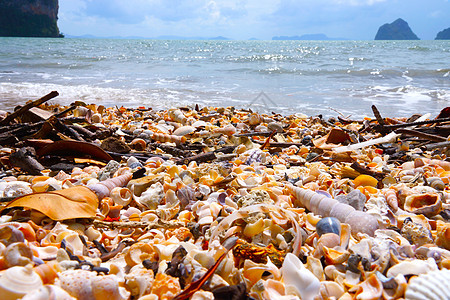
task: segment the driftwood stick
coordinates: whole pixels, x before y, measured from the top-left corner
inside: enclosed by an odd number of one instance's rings
[[[416,130],[406,129],[402,129],[404,128],[395,130],[396,133],[404,134],[405,135],[412,136],[428,140],[436,142],[445,142],[447,139],[441,136],[425,133]]]
[[[217,157],[214,151],[209,152],[201,153],[200,154],[186,158],[183,158],[176,161],[177,164],[183,164],[188,165],[190,162],[195,161],[198,163],[200,163],[215,160]]]
[[[383,128],[385,126],[385,122],[383,118],[382,118],[380,113],[375,105],[372,105],[371,107],[374,115],[376,119],[377,120],[379,125]]]
[[[420,150],[427,151],[435,149],[440,148],[450,147],[450,141],[445,141],[441,142],[425,145],[419,148],[422,149]]]
[[[350,167],[354,169],[356,171],[362,174],[364,174],[372,176],[378,179],[379,180],[385,177],[386,175],[386,174],[379,172],[374,171],[361,165],[357,162],[353,162]]]
[[[251,132],[247,133],[235,134],[232,136],[237,137],[245,137],[260,136],[264,136],[266,137],[271,135],[272,133],[272,131],[266,131],[264,132]]]
[[[406,123],[391,125],[386,125],[383,127],[387,130],[394,130],[399,128],[403,128],[405,127],[422,125],[435,124],[447,122],[450,122],[450,118],[442,118],[440,119],[429,120],[414,122]]]
[[[26,104],[16,111],[15,111],[9,115],[4,119],[0,121],[0,125],[4,125],[8,124],[17,117],[20,116],[30,109],[38,106],[55,97],[59,95],[58,91],[53,91],[39,99]]]

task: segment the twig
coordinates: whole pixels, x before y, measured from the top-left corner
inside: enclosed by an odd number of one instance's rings
[[[128,221],[114,221],[110,222],[98,220],[93,220],[93,225],[96,227],[100,227],[113,229],[118,228],[116,229],[133,228],[145,228],[149,229],[162,228],[176,228],[186,225],[182,222],[172,222],[164,221],[158,218],[158,222],[150,222]]]
[[[416,130],[406,129],[402,129],[404,128],[395,130],[396,133],[404,134],[405,135],[417,137],[432,141],[437,142],[445,142],[447,139],[441,136],[424,133]]]
[[[0,125],[4,125],[8,124],[17,117],[20,116],[30,109],[38,106],[55,97],[59,95],[58,91],[53,91],[39,99],[26,104],[16,111],[15,111],[9,115],[4,119],[0,121]]]

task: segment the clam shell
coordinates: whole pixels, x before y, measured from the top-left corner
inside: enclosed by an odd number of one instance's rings
[[[450,270],[444,269],[429,272],[416,277],[411,278],[405,292],[405,300],[431,300],[450,299]]]

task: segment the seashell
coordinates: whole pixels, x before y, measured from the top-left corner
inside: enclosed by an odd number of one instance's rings
[[[401,229],[401,234],[412,244],[419,246],[430,243],[433,243],[432,235],[430,231],[426,228],[419,224],[415,223],[411,221],[407,222],[405,220]]]
[[[291,253],[287,253],[281,268],[282,279],[285,285],[286,293],[295,295],[303,299],[312,299],[319,294],[320,286],[320,281],[316,278],[312,272],[305,268],[303,264],[296,255]]]
[[[260,263],[256,263],[251,260],[245,260],[243,269],[242,273],[247,284],[247,287],[250,288],[260,280],[265,272],[271,273],[274,279],[279,280],[281,276],[280,270],[268,259],[267,263],[265,264]]]
[[[124,300],[129,299],[130,293],[124,287],[119,287],[119,283],[116,276],[112,275],[107,275],[103,276],[97,276],[92,278],[91,281],[92,293],[95,300]]]
[[[259,218],[258,220],[253,223],[250,223],[245,226],[243,233],[246,236],[250,238],[262,232],[265,228],[265,223],[263,218]]]
[[[236,128],[232,125],[230,124],[223,127],[215,129],[212,131],[213,133],[222,134],[229,136],[230,136],[236,133]]]
[[[323,299],[330,299],[334,298],[335,299],[339,299],[344,293],[345,292],[342,286],[341,287],[338,283],[331,281],[321,281],[320,284],[320,295],[321,295]]]
[[[393,212],[397,212],[398,208],[399,208],[398,203],[397,192],[393,189],[391,188],[383,190],[383,194],[384,196],[388,205],[390,206],[393,211]]]
[[[212,292],[200,290],[200,291],[195,292],[190,299],[193,300],[212,300],[216,299],[214,296],[214,294]]]
[[[297,201],[293,203],[297,206],[303,206],[314,213],[326,217],[335,217],[342,222],[350,225],[353,233],[359,232],[368,234],[373,237],[375,230],[379,228],[377,219],[372,215],[361,211],[357,211],[352,207],[346,204],[340,203],[334,199],[328,197],[324,195],[320,195],[310,190],[305,189],[292,186],[294,185],[287,185],[288,190],[294,195]]]
[[[179,136],[183,136],[188,135],[195,131],[197,129],[192,126],[182,126],[178,128],[173,132],[173,135]]]
[[[383,287],[381,282],[375,274],[372,274],[364,281],[356,286],[356,288],[355,299],[368,300],[376,300],[381,298],[383,290]]]
[[[30,263],[33,258],[33,254],[31,250],[27,245],[22,242],[17,242],[11,244],[4,249],[3,253],[5,265],[9,268],[15,266],[24,266]]]
[[[427,179],[428,185],[437,190],[442,191],[444,190],[446,186],[444,182],[443,182],[441,178],[437,177],[430,177],[428,178]]]
[[[249,116],[248,121],[249,125],[254,126],[260,124],[263,120],[263,119],[260,115],[256,113],[253,113]]]
[[[182,144],[186,142],[186,137],[182,136],[172,135],[160,133],[154,133],[151,138],[156,141],[163,142],[169,142],[177,144]]]
[[[373,177],[369,175],[361,174],[363,175],[360,175],[353,180],[353,182],[355,185],[355,187],[362,186],[369,186],[376,187],[378,183],[378,180]]]
[[[7,246],[13,243],[20,242],[24,242],[24,234],[19,230],[15,227],[11,225],[7,225],[0,228],[0,241],[3,245]]]
[[[93,272],[82,270],[67,270],[59,274],[59,280],[57,280],[56,285],[58,285],[66,291],[72,296],[78,299],[82,299],[111,300],[115,299],[120,300],[129,298],[130,293],[123,288],[119,286],[118,280],[114,275],[98,276]]]
[[[6,186],[3,191],[3,197],[10,197],[8,198],[18,197],[29,194],[33,193],[33,191],[30,183],[21,181],[15,181],[13,182],[8,182]]]
[[[158,296],[160,300],[168,300],[172,299],[181,292],[181,287],[179,281],[179,279],[163,273],[158,273],[155,277],[155,279],[151,289],[151,294],[154,294]]]
[[[267,125],[268,130],[271,131],[276,130],[276,132],[280,133],[284,131],[283,127],[280,123],[274,122],[272,122]]]
[[[114,202],[115,204],[123,206],[127,206],[132,200],[133,199],[131,191],[127,188],[120,187],[116,187],[111,190],[110,197]]]
[[[433,216],[439,213],[442,207],[442,203],[439,194],[435,193],[424,193],[422,194],[417,194],[411,195],[406,197],[404,207],[406,211],[417,214],[423,214],[428,217]]]
[[[450,225],[449,223],[445,223],[441,221],[437,221],[436,226],[436,240],[435,242],[437,246],[442,247],[448,250],[450,250]]]
[[[41,264],[35,267],[34,270],[40,277],[44,284],[53,284],[54,281],[57,277],[57,272],[63,271],[62,270],[58,263],[54,261],[51,262],[49,262],[42,264]]]
[[[440,299],[450,299],[450,270],[443,269],[439,270],[431,271],[425,274],[422,274],[416,277],[411,278],[405,292],[405,300],[417,300]]]
[[[28,293],[21,299],[24,300],[75,300],[77,299],[73,297],[68,293],[64,290],[58,286],[54,285],[44,285],[39,288]]]
[[[181,110],[177,109],[172,109],[168,111],[168,116],[174,121],[183,124],[185,124],[187,120],[186,116],[185,116]]]
[[[140,264],[146,259],[154,259],[156,254],[152,246],[146,243],[136,243],[131,246],[126,252],[124,257],[127,264],[127,265],[131,267]]]
[[[130,181],[132,177],[132,173],[128,173],[113,178],[107,179],[96,184],[94,184],[87,187],[96,194],[99,200],[109,196],[113,188],[118,187],[122,187],[126,185]]]
[[[141,138],[136,138],[131,141],[130,146],[131,148],[137,151],[143,151],[145,150],[147,145],[146,146],[146,141]]]
[[[142,193],[140,197],[135,195],[134,192],[134,184],[131,189],[133,196],[133,198],[138,205],[142,207],[147,209],[151,209],[155,210],[158,206],[165,195],[163,185],[159,182],[156,183],[151,185],[147,190]]]
[[[179,213],[180,209],[180,201],[177,200],[175,203],[168,203],[164,205],[160,206],[156,209],[156,213],[157,215],[161,220],[168,221],[172,219]]]
[[[18,299],[22,297],[28,293],[35,290],[39,288],[43,285],[42,281],[38,274],[35,273],[30,265],[25,267],[19,266],[15,266],[8,269],[4,271],[0,274],[0,294],[2,299],[7,300],[13,300]]]
[[[341,226],[341,224],[338,219],[337,219],[333,217],[326,217],[322,219],[316,224],[316,231],[320,238],[320,236],[325,233],[334,233],[340,236]]]
[[[395,277],[399,274],[408,275],[418,275],[427,273],[431,271],[437,270],[438,268],[434,259],[429,257],[427,260],[409,260],[403,261],[389,268],[386,274],[387,277]]]
[[[151,289],[154,279],[154,274],[152,270],[144,269],[143,268],[135,269],[133,268],[130,273],[124,276],[125,280],[125,284],[127,288],[130,292],[132,297],[138,298],[150,293]]]

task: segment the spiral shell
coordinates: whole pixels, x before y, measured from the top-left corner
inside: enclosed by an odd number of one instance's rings
[[[186,123],[187,119],[181,110],[177,109],[171,109],[173,110],[169,110],[168,114],[170,118],[174,121],[179,123],[184,124]]]
[[[132,200],[132,195],[131,191],[128,188],[116,187],[111,190],[110,197],[114,202],[114,203],[118,205],[125,206],[129,204]]]
[[[440,299],[450,299],[450,270],[444,269],[442,270],[432,271],[422,275],[415,277],[411,278],[405,292],[405,300],[417,300]]]
[[[112,190],[116,187],[122,187],[126,185],[131,179],[132,178],[132,174],[131,173],[127,173],[113,178],[108,179],[98,183],[91,185],[87,187],[96,194],[99,200],[103,199],[105,197],[109,196]]]
[[[0,275],[0,291],[1,299],[6,300],[14,300],[22,297],[29,292],[39,288],[43,285],[42,281],[38,274],[34,272],[32,267],[29,265],[25,267],[19,266],[12,267],[4,271]]]
[[[183,136],[172,135],[161,133],[155,133],[152,135],[152,139],[156,141],[163,142],[170,142],[174,143],[179,144],[185,143],[187,139]]]
[[[377,218],[367,213],[361,211],[357,211],[349,205],[341,203],[336,200],[309,190],[288,185],[288,189],[296,198],[297,202],[294,204],[306,207],[310,211],[323,217],[334,217],[343,223],[348,223],[351,227],[353,232],[358,232],[365,233],[373,237],[375,231],[379,226]]]

